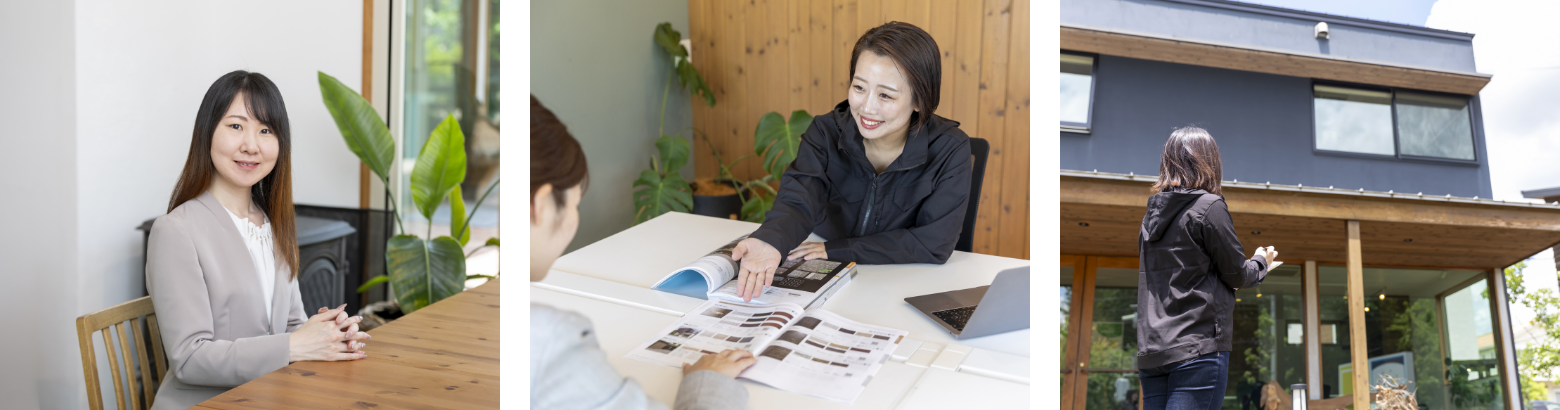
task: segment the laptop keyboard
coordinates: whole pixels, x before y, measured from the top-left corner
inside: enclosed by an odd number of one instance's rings
[[[962,331],[978,305],[951,309],[933,312],[933,315],[952,326],[958,331]]]

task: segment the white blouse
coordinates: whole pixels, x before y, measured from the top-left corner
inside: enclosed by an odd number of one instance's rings
[[[242,218],[228,211],[242,236],[255,268],[264,296],[265,310],[268,321],[271,316],[273,302],[276,268],[276,259],[271,225],[268,220],[261,226],[257,227],[246,218]]]

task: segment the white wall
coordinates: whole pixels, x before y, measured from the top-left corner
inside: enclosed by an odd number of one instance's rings
[[[138,2],[82,0],[0,3],[0,66],[0,159],[0,274],[8,280],[0,288],[0,370],[0,408],[83,408],[87,404],[73,318],[143,295],[142,234],[135,229],[143,220],[163,214],[187,152],[195,115],[206,88],[221,75],[238,68],[263,73],[277,83],[287,103],[293,136],[294,198],[299,203],[357,208],[359,162],[348,149],[320,99],[316,71],[325,71],[355,89],[361,85],[362,2],[273,1],[260,8],[249,2],[173,1]]]
[[[17,2],[0,5],[0,40],[0,95],[0,180],[0,275],[5,281],[0,291],[0,367],[0,408],[80,408],[74,398],[84,390],[72,322],[76,315],[77,253],[75,170],[73,55],[73,6],[71,2]]]

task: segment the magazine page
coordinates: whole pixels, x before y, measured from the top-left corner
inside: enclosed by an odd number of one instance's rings
[[[864,324],[846,319],[827,310],[813,310],[801,317],[759,353],[757,363],[740,374],[740,378],[757,381],[783,390],[839,402],[851,403],[864,389],[908,332],[889,328]]]
[[[650,288],[707,300],[712,289],[719,289],[722,285],[734,280],[739,267],[738,263],[732,259],[732,251],[739,241],[748,237],[743,235],[703,257],[663,278]]]
[[[737,349],[753,351],[776,338],[791,323],[803,313],[801,307],[787,304],[768,306],[758,306],[715,300],[709,300],[628,353],[625,357],[680,368],[685,363],[693,363],[703,355],[716,353],[728,349]]]
[[[854,263],[819,259],[807,261],[796,259],[783,261],[774,274],[774,281],[770,287],[762,292],[760,296],[747,303],[754,304],[770,304],[789,303],[801,306],[809,306],[821,292],[839,281],[843,274],[854,268]],[[733,280],[725,283],[708,296],[712,299],[722,299],[732,301],[743,301],[738,295],[737,282]]]

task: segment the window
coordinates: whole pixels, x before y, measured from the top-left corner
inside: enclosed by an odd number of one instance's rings
[[[1094,57],[1062,53],[1060,57],[1061,97],[1061,129],[1066,131],[1087,133],[1090,127],[1090,117],[1092,105]]]
[[[1415,92],[1371,89],[1316,84],[1313,88],[1315,132],[1315,146],[1316,150],[1387,156],[1429,158],[1468,161],[1475,161],[1471,121],[1467,98]]]
[[[1400,137],[1400,150],[1403,155],[1470,160],[1475,160],[1468,103],[1466,99],[1405,92],[1397,94],[1396,114]]]
[[[466,1],[454,0],[412,0],[404,3],[404,53],[402,106],[400,143],[402,151],[395,183],[399,185],[398,208],[407,234],[443,236],[451,231],[451,205],[447,202],[441,204],[429,221],[419,214],[412,202],[410,177],[421,149],[434,129],[450,114],[455,117],[465,138],[466,176],[460,185],[467,214],[471,217],[467,252],[473,251],[499,232],[497,188],[478,206],[477,202],[497,180],[499,165],[499,74],[498,37],[499,9],[497,0]],[[498,270],[497,253],[488,248],[474,253],[467,260],[467,274],[495,274]]]

